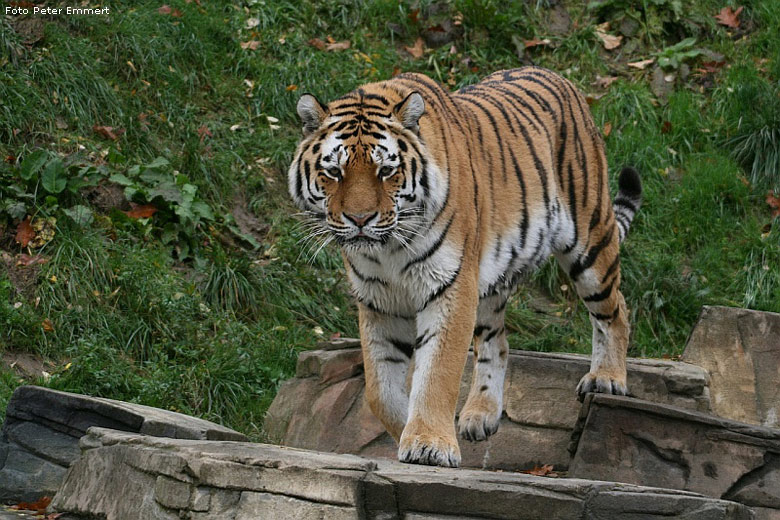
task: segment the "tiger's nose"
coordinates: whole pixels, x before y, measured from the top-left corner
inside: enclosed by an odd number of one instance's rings
[[[366,223],[377,215],[377,212],[375,212],[370,214],[366,213],[358,214],[353,214],[343,213],[344,217],[359,227],[363,227]]]

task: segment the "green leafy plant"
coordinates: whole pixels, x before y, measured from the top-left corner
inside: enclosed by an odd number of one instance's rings
[[[175,245],[180,259],[188,257],[197,238],[198,232],[215,221],[215,215],[210,205],[200,197],[197,186],[191,182],[188,176],[173,169],[167,159],[159,157],[146,164],[130,166],[125,173],[115,173],[109,177],[109,181],[124,187],[124,193],[127,200],[135,204],[154,206],[152,212],[161,230],[160,237],[165,245]]]
[[[692,48],[696,43],[696,39],[691,36],[671,46],[666,47],[661,51],[654,54],[657,58],[658,65],[663,68],[668,69],[678,69],[681,64],[688,60],[696,57],[702,54],[702,49]]]

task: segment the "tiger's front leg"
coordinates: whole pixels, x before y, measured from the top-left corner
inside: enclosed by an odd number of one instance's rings
[[[406,379],[412,353],[414,349],[415,334],[414,319],[407,319],[374,312],[362,304],[359,304],[359,319],[366,385],[366,399],[374,415],[379,418],[389,433],[398,442],[407,420],[409,401],[406,389]]]
[[[436,291],[418,314],[417,323],[418,336],[415,354],[415,366],[410,395],[408,421],[401,436],[398,455],[401,462],[456,467],[460,465],[461,458],[454,424],[456,407],[462,374],[475,321],[478,298],[476,269],[470,270],[464,264],[447,286]]]

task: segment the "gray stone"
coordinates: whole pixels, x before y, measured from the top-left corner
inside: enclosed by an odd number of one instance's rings
[[[363,397],[364,381],[360,348],[350,347],[357,340],[342,340],[344,347],[303,352],[299,358],[296,378],[285,381],[269,409],[264,426],[271,440],[287,446],[325,451],[396,459],[397,445],[372,414]],[[463,466],[476,468],[512,470],[528,469],[537,464],[553,464],[558,470],[566,470],[569,458],[567,448],[570,434],[576,422],[580,406],[574,391],[579,380],[589,369],[589,358],[583,355],[538,353],[510,350],[505,389],[504,411],[498,433],[485,442],[473,443],[461,442]],[[702,411],[709,410],[708,376],[705,370],[690,364],[663,360],[629,359],[627,366],[630,392],[641,398]],[[472,364],[470,360],[464,372],[458,403],[458,411],[465,403],[470,385]]]
[[[580,518],[596,519],[627,518],[749,519],[749,508],[732,502],[704,497],[694,493],[578,479],[552,479],[522,474],[408,465],[381,459],[371,460],[350,455],[327,454],[268,445],[233,442],[213,442],[157,438],[93,427],[82,445],[86,452],[71,467],[52,505],[53,510],[116,520],[179,518],[203,520],[246,520],[260,518],[396,519],[401,518],[561,519]],[[190,478],[196,492],[211,497],[194,509],[194,501],[180,501],[174,508],[159,505],[159,481],[176,487]],[[185,461],[178,476],[159,475],[154,452]]]
[[[79,455],[79,439],[90,426],[100,426],[158,436],[167,436],[175,438],[226,440],[247,440],[244,435],[211,422],[177,413],[129,403],[63,392],[32,386],[23,386],[16,389],[9,402],[0,440],[0,501],[34,501],[44,495],[51,495],[56,491],[67,468]]]
[[[698,365],[709,371],[711,379],[710,388],[713,412],[722,417],[770,427],[778,427],[780,409],[780,314],[734,308],[705,306],[688,340],[683,356],[684,360]]]
[[[684,409],[619,396],[591,395],[586,399],[574,437],[574,454],[569,472],[571,476],[694,491],[713,497],[738,501],[751,506],[778,507],[780,495],[780,431],[728,420]]]
[[[178,509],[189,508],[193,490],[190,484],[173,479],[164,475],[159,475],[156,480],[154,492],[154,499],[161,505],[170,509]]]
[[[287,496],[253,492],[243,492],[239,501],[236,512],[235,520],[255,520],[262,518],[285,520],[355,520],[359,518],[358,509],[351,507],[336,506],[328,504],[311,502],[294,498]]]

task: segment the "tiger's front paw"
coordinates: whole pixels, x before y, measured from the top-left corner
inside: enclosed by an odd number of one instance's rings
[[[598,393],[602,393],[616,395],[627,395],[627,389],[625,377],[621,378],[613,376],[590,372],[582,377],[576,389],[577,396],[581,403],[584,399],[586,394],[591,392]]]
[[[460,437],[466,440],[473,441],[482,441],[497,432],[499,426],[500,416],[500,410],[498,410],[498,406],[494,404],[493,409],[485,409],[473,408],[467,403],[463,410],[461,411],[458,422]]]
[[[417,464],[432,465],[448,467],[459,467],[461,460],[460,449],[454,437],[431,434],[419,434],[409,433],[405,430],[401,437],[398,453],[398,457],[401,462]]]

